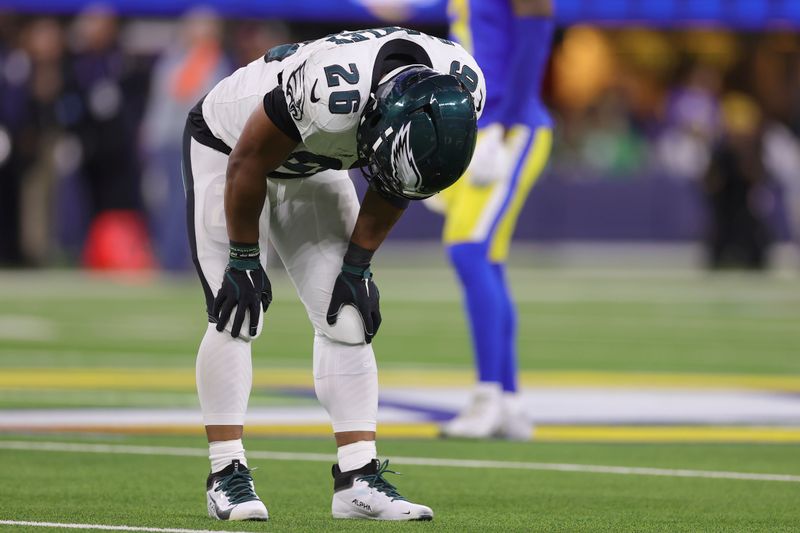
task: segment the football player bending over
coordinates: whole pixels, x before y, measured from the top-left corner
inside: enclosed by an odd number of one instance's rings
[[[524,410],[517,391],[516,340],[516,313],[505,274],[505,265],[516,220],[530,190],[546,164],[552,143],[551,120],[540,98],[542,75],[548,59],[553,30],[552,0],[450,0],[450,8],[454,18],[450,32],[468,50],[473,52],[487,79],[485,110],[481,118],[475,155],[465,177],[453,187],[434,198],[446,215],[443,238],[452,264],[461,282],[474,348],[478,382],[469,406],[441,428],[442,435],[450,437],[532,439],[532,424]]]
[[[222,520],[268,519],[268,510],[256,494],[242,444],[243,424],[252,382],[251,342],[258,337],[273,294],[264,267],[268,240],[281,258],[313,325],[313,372],[316,396],[329,414],[338,450],[338,464],[333,465],[333,517],[387,520],[431,520],[431,508],[407,501],[385,477],[388,461],[377,460],[375,437],[378,400],[377,368],[371,341],[380,327],[379,294],[370,269],[371,258],[410,201],[429,197],[454,183],[467,168],[474,148],[477,120],[486,91],[482,73],[471,56],[455,43],[398,27],[339,33],[314,41],[277,47],[219,83],[190,113],[184,138],[184,177],[187,193],[189,236],[196,268],[205,293],[209,325],[198,350],[196,372],[198,392],[210,449],[211,472],[207,481],[208,513]],[[370,185],[360,206],[347,170],[362,167]]]

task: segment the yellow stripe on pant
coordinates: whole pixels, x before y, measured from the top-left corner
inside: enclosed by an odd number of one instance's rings
[[[473,50],[472,33],[470,25],[470,17],[469,0],[451,0],[448,4],[448,10],[451,21],[450,31],[453,36],[462,46],[468,53],[472,54]]]
[[[510,174],[486,186],[475,185],[470,180],[469,171],[454,185],[440,193],[440,198],[445,207],[445,221],[443,240],[446,245],[474,242],[489,242],[489,260],[494,263],[504,262],[507,258],[511,240],[518,216],[533,185],[544,169],[552,147],[552,130],[547,127],[540,127],[533,132],[533,140],[529,127],[518,125],[510,129],[504,142],[506,149],[511,151],[514,163]],[[483,132],[479,132],[477,143],[481,141]]]

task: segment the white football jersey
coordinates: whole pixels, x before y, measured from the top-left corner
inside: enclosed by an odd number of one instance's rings
[[[355,31],[346,31],[316,40],[278,48],[241,69],[222,81],[207,95],[202,105],[203,116],[211,132],[231,148],[235,145],[247,120],[254,110],[263,104],[265,95],[280,85],[290,115],[302,141],[282,167],[270,176],[283,178],[304,177],[326,169],[349,169],[357,162],[356,133],[362,113],[382,74],[386,73],[385,62],[397,56],[409,57],[438,71],[458,76],[473,95],[479,117],[482,111],[486,90],[483,75],[475,60],[458,44],[399,26]]]

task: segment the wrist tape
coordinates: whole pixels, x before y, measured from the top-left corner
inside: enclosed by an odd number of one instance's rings
[[[354,273],[368,271],[374,252],[366,249],[356,244],[351,241],[343,260],[343,271]]]
[[[249,244],[230,241],[229,266],[241,270],[250,270],[257,269],[260,264],[260,250],[258,244]]]

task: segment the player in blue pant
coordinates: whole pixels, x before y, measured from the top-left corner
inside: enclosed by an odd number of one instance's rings
[[[443,239],[450,259],[462,285],[475,355],[478,383],[469,406],[441,428],[442,436],[482,438],[495,437],[523,440],[532,438],[533,428],[521,405],[518,393],[516,353],[516,313],[505,274],[505,264],[518,215],[532,186],[545,167],[552,143],[552,121],[540,97],[542,78],[549,56],[554,24],[552,0],[450,0],[451,36],[472,53],[485,75],[487,90],[475,154],[467,173],[456,185],[438,195],[434,201],[446,217]]]

